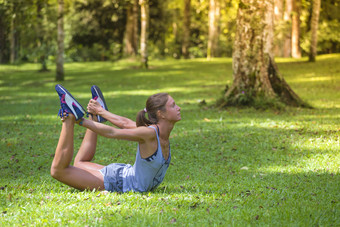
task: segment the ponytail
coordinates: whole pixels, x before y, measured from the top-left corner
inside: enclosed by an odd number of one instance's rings
[[[165,107],[168,100],[169,95],[166,93],[158,93],[149,97],[146,103],[146,108],[138,112],[136,119],[136,123],[137,127],[144,126],[148,126],[153,124],[157,124],[158,122],[157,114],[158,110],[165,111]],[[147,113],[148,114],[148,118],[144,115]]]
[[[139,111],[137,115],[136,122],[137,127],[144,126],[148,126],[154,124],[158,123],[157,122],[153,122],[146,118],[145,113],[146,113],[145,110],[140,110],[142,111]]]

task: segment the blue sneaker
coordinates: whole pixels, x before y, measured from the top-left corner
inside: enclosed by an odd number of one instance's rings
[[[93,99],[99,102],[102,108],[106,110],[108,110],[104,97],[101,91],[98,86],[94,85],[91,88],[92,95],[92,99]],[[104,118],[98,115],[97,116],[98,122],[105,122],[108,121]]]
[[[86,112],[84,109],[72,95],[61,85],[57,84],[55,87],[56,90],[60,98],[61,108],[59,111],[58,116],[63,117],[63,116],[65,112],[68,117],[69,112],[75,116],[77,122],[81,117],[82,119]]]

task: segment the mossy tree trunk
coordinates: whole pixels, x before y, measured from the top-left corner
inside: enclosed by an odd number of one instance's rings
[[[280,75],[272,54],[273,32],[273,2],[270,0],[240,0],[237,18],[237,25],[233,56],[233,84],[226,91],[221,103],[219,103],[221,107],[232,105],[253,105],[262,101],[266,102],[269,100],[281,102],[289,105],[296,106],[306,105],[295,93]]]

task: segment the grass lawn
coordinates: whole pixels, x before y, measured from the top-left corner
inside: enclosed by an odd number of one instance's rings
[[[137,112],[145,107],[145,101],[149,95],[159,92],[169,92],[182,109],[182,121],[178,122],[171,136],[172,162],[164,180],[156,191],[149,193],[107,193],[75,190],[54,180],[50,175],[50,167],[61,129],[61,122],[57,116],[59,108],[59,98],[54,89],[55,66],[49,66],[54,71],[38,74],[39,64],[26,64],[18,66],[0,65],[0,137],[0,226],[26,225],[117,226],[140,225],[157,226],[168,224],[201,226],[212,225],[329,226],[340,226],[340,54],[319,56],[316,63],[309,63],[305,60],[277,59],[280,72],[300,97],[316,108],[312,109],[290,108],[281,111],[273,110],[262,111],[251,108],[219,110],[198,106],[201,99],[212,105],[220,96],[226,84],[232,82],[231,59],[216,59],[208,62],[204,59],[186,60],[152,60],[150,70],[137,69],[138,63],[123,61],[113,63],[107,62],[65,63],[66,81],[62,83],[85,107],[91,95],[90,88],[94,83],[101,88],[111,112],[134,119]],[[95,162],[105,165],[114,162],[134,164],[137,143],[99,138]],[[82,127],[75,126],[75,151],[79,147],[85,131]]]

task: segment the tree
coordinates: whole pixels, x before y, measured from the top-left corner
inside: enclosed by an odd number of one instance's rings
[[[311,62],[315,62],[315,60],[317,53],[317,36],[318,26],[319,16],[320,10],[321,0],[313,0],[312,14],[311,23],[311,40],[309,57],[309,61]]]
[[[301,58],[300,41],[300,0],[292,0],[292,26],[291,43],[292,51],[291,49],[291,54],[293,58]]]
[[[183,35],[182,50],[182,54],[185,59],[189,58],[189,53],[190,35],[190,23],[191,23],[190,19],[191,13],[190,15],[191,5],[191,0],[184,0],[184,11],[183,16],[184,14],[183,21]]]
[[[16,18],[17,16],[14,4],[12,6],[12,10],[13,14],[11,15],[10,26],[10,39],[9,37],[10,43],[10,63],[12,64],[15,62],[16,58],[16,45],[17,37]]]
[[[285,0],[285,5],[284,18],[285,28],[286,28],[284,31],[284,39],[283,56],[286,57],[291,57],[291,42],[292,44],[291,37],[291,23],[292,5],[292,1],[294,0]]]
[[[58,29],[57,41],[58,49],[56,65],[56,81],[63,81],[64,79],[64,69],[63,65],[64,61],[63,54],[64,56],[64,25],[63,21],[64,11],[64,0],[58,0],[58,20],[57,22],[58,26],[57,30]]]
[[[209,28],[208,41],[207,54],[207,58],[209,59],[213,57],[217,57],[218,40],[219,36],[219,30],[220,10],[220,4],[219,0],[210,0],[209,7]]]
[[[148,68],[148,54],[147,49],[148,37],[149,17],[149,7],[148,0],[139,0],[139,3],[141,7],[141,35],[140,39],[141,57],[142,67],[144,68]]]
[[[6,47],[6,24],[8,23],[6,23],[5,10],[0,6],[0,64],[3,63],[5,58],[6,58],[6,53],[5,55],[6,50],[5,45]]]
[[[124,37],[125,46],[124,50],[125,54],[134,56],[137,55],[138,49],[138,21],[138,0],[133,0],[128,2],[127,9],[126,27],[125,30],[125,39]]]
[[[40,49],[41,51],[40,57],[41,67],[40,71],[43,72],[49,71],[47,67],[47,57],[46,50],[45,38],[46,36],[45,31],[42,21],[43,23],[43,18],[42,11],[45,5],[43,0],[37,0],[36,4],[37,12],[37,37],[38,35],[37,44],[37,49]]]
[[[304,106],[306,105],[294,92],[280,75],[276,64],[273,57],[272,43],[273,39],[273,5],[271,0],[241,0],[239,4],[237,19],[237,30],[234,44],[233,61],[233,84],[226,91],[223,98],[219,104],[222,108],[229,105],[260,105],[282,102],[288,105],[297,106]]]

